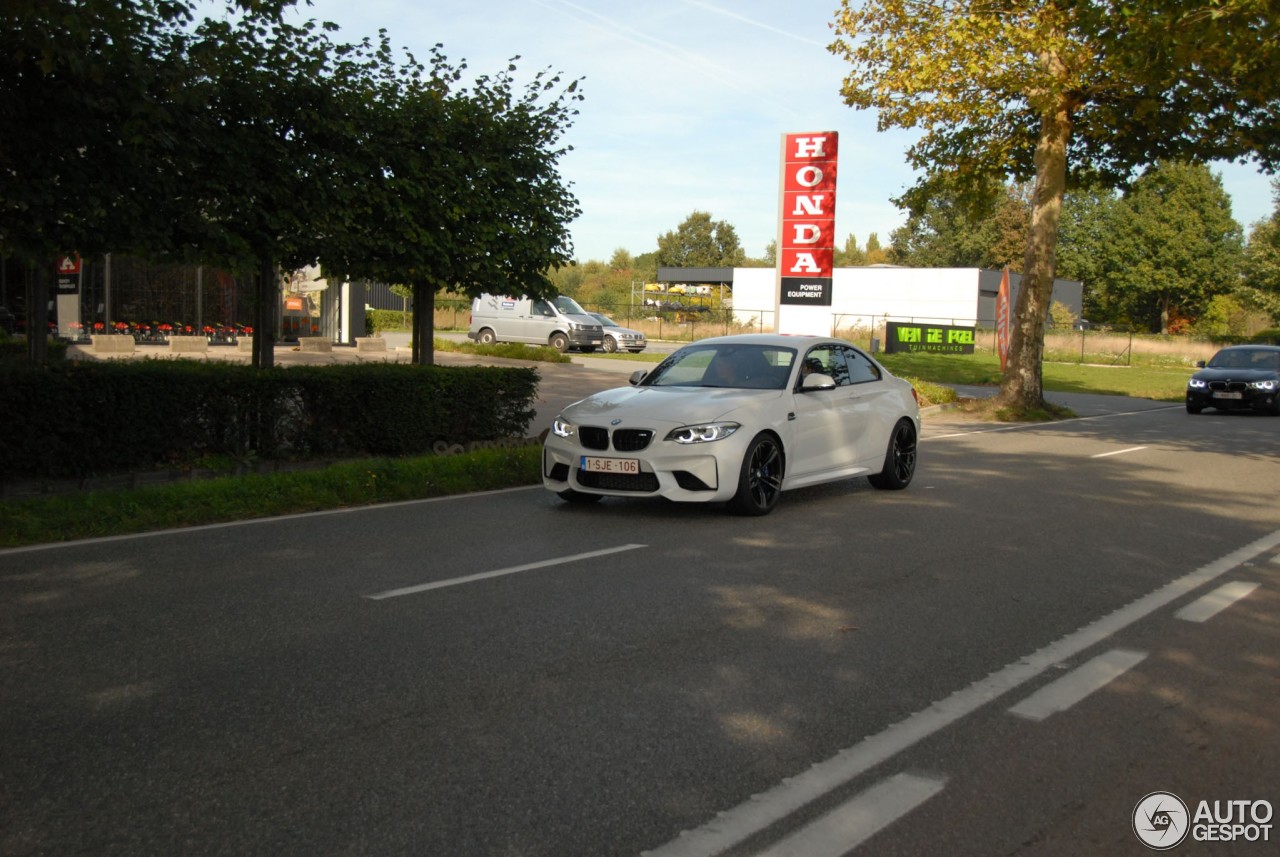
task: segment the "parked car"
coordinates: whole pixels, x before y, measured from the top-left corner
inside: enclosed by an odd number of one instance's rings
[[[1203,360],[1196,364],[1200,369],[1189,379],[1186,394],[1186,410],[1192,414],[1199,414],[1206,406],[1222,410],[1252,409],[1280,416],[1280,347],[1263,345],[1242,345],[1222,348],[1206,364]]]
[[[604,344],[601,325],[572,299],[564,295],[545,300],[485,294],[473,299],[468,338],[487,345],[497,342],[515,342],[538,345],[548,345],[562,352],[575,348],[588,354]]]
[[[604,352],[613,353],[623,349],[633,353],[641,353],[647,345],[646,335],[642,332],[621,326],[604,314],[592,312],[588,314],[598,320],[603,329],[604,340],[603,347]]]
[[[556,417],[543,445],[543,485],[569,502],[592,502],[604,497],[661,497],[684,502],[726,502],[739,513],[762,516],[774,509],[782,491],[864,475],[879,489],[905,489],[916,470],[919,411],[915,390],[851,343],[826,337],[754,334],[704,339],[676,351],[651,370],[639,370],[631,376],[631,386],[606,390],[568,406]]]

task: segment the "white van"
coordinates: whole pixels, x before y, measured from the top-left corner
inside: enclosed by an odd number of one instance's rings
[[[551,346],[562,352],[574,348],[590,353],[604,343],[602,325],[571,298],[562,295],[546,300],[484,294],[473,300],[468,337],[482,344],[513,342]]]

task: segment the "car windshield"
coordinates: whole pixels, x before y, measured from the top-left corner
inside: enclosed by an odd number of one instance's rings
[[[1206,366],[1213,368],[1280,370],[1280,351],[1274,351],[1266,349],[1231,349],[1218,352]]]
[[[674,353],[655,368],[644,381],[645,386],[682,386],[781,390],[787,386],[796,357],[795,349],[777,346],[733,343],[716,345],[701,345],[684,348]]]
[[[586,311],[573,299],[566,296],[558,296],[552,301],[557,308],[562,312],[566,314],[574,314],[585,315]]]

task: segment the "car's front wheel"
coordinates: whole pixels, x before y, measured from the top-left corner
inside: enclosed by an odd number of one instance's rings
[[[616,353],[618,350],[618,345],[617,340],[610,336],[605,336],[604,341],[603,348],[606,353]]]
[[[563,333],[556,332],[550,337],[548,345],[553,348],[562,353],[568,352],[569,346],[569,338]]]
[[[780,495],[783,475],[783,453],[777,440],[772,434],[762,433],[753,440],[744,456],[740,471],[738,489],[730,505],[739,514],[757,516],[768,514],[777,504]]]
[[[913,479],[917,458],[917,440],[915,427],[909,419],[902,419],[896,425],[890,439],[881,472],[868,477],[870,484],[878,489],[891,490],[900,490],[906,488]]]
[[[1188,400],[1186,403],[1186,411],[1190,414],[1199,414],[1203,411],[1203,406],[1195,404]]]

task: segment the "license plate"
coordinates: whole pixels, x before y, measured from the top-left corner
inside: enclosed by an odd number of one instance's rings
[[[1214,392],[1212,395],[1213,398],[1222,399],[1234,399],[1238,400],[1243,398],[1243,394],[1240,392]]]
[[[580,460],[580,469],[584,471],[601,473],[640,474],[639,461],[634,459],[625,459],[605,458],[582,456]]]

